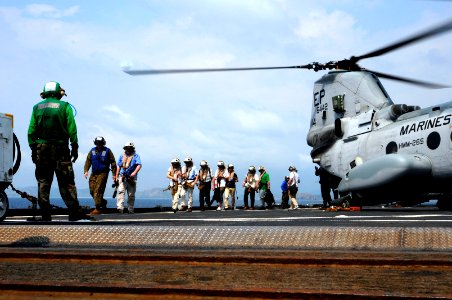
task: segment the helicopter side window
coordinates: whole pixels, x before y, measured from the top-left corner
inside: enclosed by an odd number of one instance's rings
[[[341,113],[345,112],[345,108],[344,101],[345,95],[337,95],[333,97],[332,98],[333,106],[333,110],[337,113]]]
[[[387,144],[386,149],[386,154],[388,154],[397,153],[398,151],[398,147],[396,142],[392,141],[391,142]]]

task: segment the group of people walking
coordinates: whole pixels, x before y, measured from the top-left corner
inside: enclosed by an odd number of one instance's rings
[[[74,178],[73,163],[78,159],[78,146],[77,129],[71,104],[60,100],[67,94],[58,82],[51,81],[46,83],[40,96],[44,99],[34,106],[28,130],[28,140],[32,155],[32,160],[36,167],[35,175],[38,183],[38,201],[41,211],[41,218],[33,217],[29,221],[51,221],[50,191],[54,174],[56,174],[61,196],[69,210],[69,222],[89,218],[81,209],[77,196],[77,191]],[[218,203],[216,210],[236,210],[237,186],[239,178],[233,164],[226,165],[223,161],[218,161],[217,168],[213,173],[206,160],[201,160],[199,172],[190,156],[183,160],[184,166],[177,157],[173,159],[167,173],[167,177],[170,181],[169,188],[172,192],[172,208],[174,212],[181,210],[191,212],[193,208],[193,193],[196,186],[199,190],[200,210],[211,209],[214,202]],[[122,154],[117,162],[113,153],[106,145],[106,140],[99,135],[93,140],[94,146],[88,153],[84,167],[84,177],[89,179],[89,189],[96,205],[89,215],[99,215],[107,208],[107,201],[103,198],[110,170],[117,192],[117,211],[123,214],[125,207],[125,196],[127,192],[127,211],[134,214],[134,208],[137,176],[142,166],[140,156],[136,153],[134,143],[128,142],[124,145]],[[250,166],[242,182],[244,190],[244,209],[255,209],[255,195],[259,192],[260,208],[272,207],[275,201],[270,187],[270,177],[264,166]],[[282,205],[291,209],[298,209],[296,197],[300,180],[295,167],[289,167],[289,174],[280,186],[283,192]],[[292,202],[288,205],[289,197]]]
[[[73,168],[73,164],[78,158],[78,146],[77,127],[75,122],[71,104],[60,100],[67,94],[58,82],[52,81],[46,83],[40,95],[43,100],[34,106],[28,130],[28,141],[31,151],[31,158],[36,167],[35,175],[38,183],[38,202],[40,209],[41,217],[33,217],[27,220],[32,221],[51,221],[50,191],[54,174],[56,174],[61,196],[69,211],[68,221],[74,221],[91,218],[83,213],[78,200]],[[100,214],[106,207],[106,202],[103,198],[109,171],[112,171],[114,181],[118,183],[118,190],[117,207],[119,212],[123,212],[125,192],[128,194],[128,211],[133,214],[137,175],[141,168],[141,161],[133,143],[128,141],[123,148],[124,152],[117,163],[111,150],[105,146],[107,141],[102,137],[95,137],[94,142],[95,147],[89,151],[84,168],[84,176],[88,178],[88,171],[91,167],[89,183],[90,192],[95,202],[95,208],[90,214]],[[72,146],[69,150],[68,142]]]
[[[223,160],[218,161],[217,168],[213,173],[206,160],[201,160],[199,172],[196,167],[191,157],[186,157],[183,161],[184,166],[178,158],[172,159],[166,177],[170,180],[168,188],[171,191],[172,209],[175,213],[180,210],[190,212],[193,210],[193,193],[196,186],[199,190],[199,206],[201,211],[213,209],[213,204],[217,202],[216,210],[236,210],[237,188],[239,178],[233,164],[226,165]],[[274,204],[274,198],[271,190],[270,177],[264,166],[259,166],[257,170],[254,166],[250,166],[242,182],[244,193],[243,197],[245,210],[252,210],[256,209],[255,202],[256,193],[259,193],[260,204],[258,208],[271,208]],[[295,168],[289,167],[291,172],[284,181],[287,186],[286,193],[291,196],[292,201],[290,209],[298,209],[298,205],[296,199],[296,194],[298,190],[299,177]],[[212,199],[210,193],[213,192]]]

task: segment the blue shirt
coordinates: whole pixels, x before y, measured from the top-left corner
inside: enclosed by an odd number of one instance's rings
[[[288,184],[286,180],[284,180],[281,185],[281,189],[283,192],[288,191]]]
[[[120,175],[124,175],[129,176],[134,172],[138,165],[141,165],[141,160],[138,154],[134,153],[132,159],[128,168],[126,169],[124,169],[122,165],[123,161],[123,156],[125,155],[120,156],[119,160],[118,161],[118,166],[120,169]]]

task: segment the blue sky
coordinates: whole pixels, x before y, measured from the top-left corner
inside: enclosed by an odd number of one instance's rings
[[[192,156],[197,163],[204,158],[213,168],[218,160],[235,164],[240,178],[244,176],[249,165],[265,165],[277,189],[290,164],[297,166],[302,179],[301,191],[320,194],[306,140],[309,124],[313,83],[323,74],[304,70],[285,70],[132,77],[121,71],[122,66],[141,68],[182,68],[286,66],[341,59],[363,54],[448,19],[452,14],[452,3],[448,1],[371,1],[346,0],[294,1],[283,0],[141,1],[0,1],[0,64],[1,112],[13,113],[15,117],[15,132],[22,145],[24,157],[21,168],[13,181],[17,187],[35,185],[34,170],[27,144],[27,130],[32,107],[38,100],[45,81],[58,80],[69,94],[65,100],[76,106],[81,158],[74,164],[78,187],[88,187],[83,175],[83,163],[95,136],[103,135],[118,158],[125,142],[133,140],[144,164],[138,188],[162,187],[167,184],[165,176],[170,160],[174,157]],[[376,58],[362,61],[361,65],[377,71],[452,85],[450,49],[452,45],[452,32]],[[394,102],[427,106],[451,100],[450,89],[430,90],[382,80]]]

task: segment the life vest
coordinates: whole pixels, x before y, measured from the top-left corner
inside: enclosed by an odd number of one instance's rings
[[[98,152],[96,147],[95,147],[91,149],[91,156],[92,172],[95,173],[108,173],[110,165],[110,162],[108,158],[109,148],[105,147],[104,147]]]
[[[133,172],[135,168],[133,170],[129,169],[131,167],[131,163],[133,159],[134,155],[135,154],[128,156],[125,154],[123,154],[122,161],[122,168],[125,175],[129,175]]]

